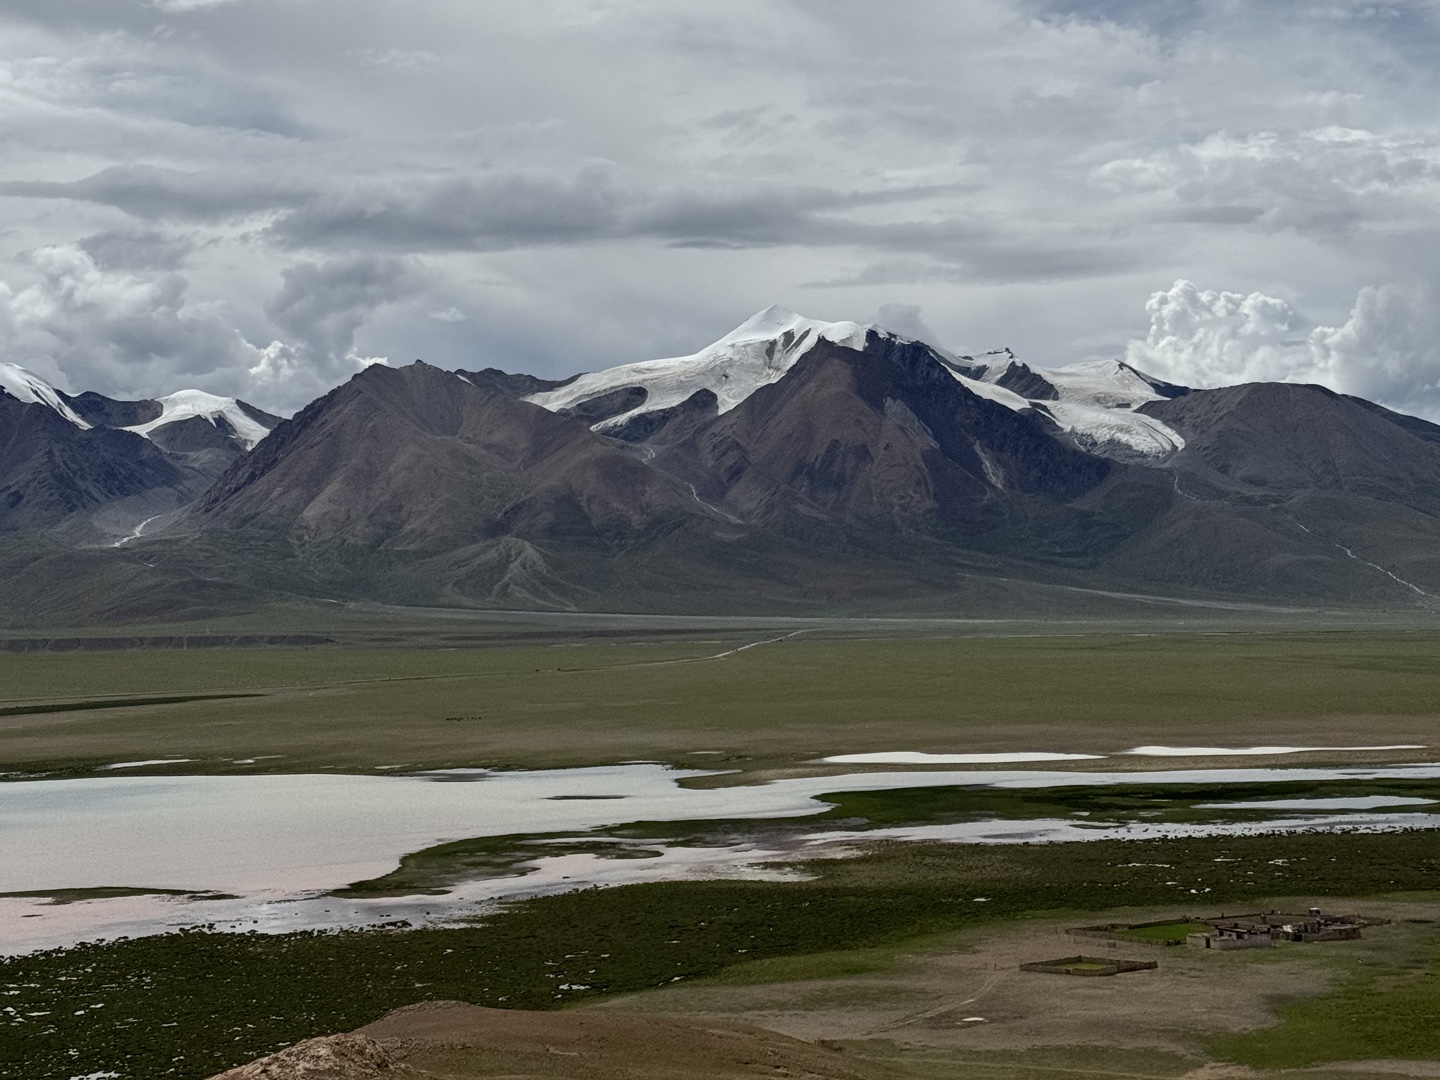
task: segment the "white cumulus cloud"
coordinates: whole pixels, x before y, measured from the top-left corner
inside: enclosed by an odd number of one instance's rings
[[[413,261],[390,257],[353,256],[320,262],[302,262],[284,270],[281,287],[266,304],[266,313],[294,345],[267,350],[249,370],[253,379],[293,397],[300,389],[316,397],[358,370],[389,358],[360,354],[355,347],[356,332],[376,309],[418,292],[421,272]]]
[[[72,390],[95,390],[120,397],[146,397],[157,387],[197,387],[225,394],[245,390],[244,370],[259,363],[266,350],[243,338],[219,304],[191,301],[186,279],[177,273],[144,275],[126,271],[106,272],[84,248],[72,244],[45,247],[32,252],[29,261],[39,280],[18,292],[0,283],[0,346],[6,359],[22,364]]]
[[[1362,288],[1346,321],[1340,326],[1311,325],[1285,300],[1258,292],[1246,294],[1203,289],[1183,278],[1167,290],[1153,293],[1146,305],[1151,325],[1145,338],[1129,342],[1126,360],[1138,368],[1181,384],[1203,388],[1259,381],[1311,382],[1380,402],[1398,410],[1440,418],[1440,317],[1433,288],[1420,283],[1390,283]]]

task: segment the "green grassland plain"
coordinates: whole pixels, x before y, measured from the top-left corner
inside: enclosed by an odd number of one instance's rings
[[[868,636],[831,630],[762,629],[614,640],[579,637],[562,643],[426,648],[355,646],[0,653],[0,766],[12,772],[85,770],[109,762],[172,757],[192,758],[184,771],[366,769],[378,767],[558,767],[641,759],[725,766],[758,775],[833,754],[903,750],[941,752],[1040,751],[1115,754],[1139,744],[1258,745],[1430,744],[1440,725],[1440,630],[1391,631],[1098,633],[1080,636],[923,634]],[[1153,767],[1154,758],[1113,761]]]
[[[406,931],[264,934],[179,933],[0,960],[0,1076],[8,1080],[58,1080],[110,1071],[128,1080],[196,1080],[304,1037],[356,1027],[413,1001],[458,999],[501,1008],[605,1007],[742,1018],[807,1038],[852,1040],[855,1055],[892,1062],[903,1076],[1178,1076],[1213,1061],[1280,1069],[1353,1059],[1440,1059],[1440,857],[1431,832],[1376,835],[1315,834],[1047,845],[881,845],[862,857],[814,862],[807,880],[673,882],[587,890],[525,901],[476,925]],[[1063,928],[1101,920],[1136,921],[1274,904],[1301,907],[1316,903],[1394,918],[1362,940],[1228,955],[1132,943],[1116,954],[1159,960],[1160,969],[1103,981],[1022,974],[1017,964],[1077,952]],[[987,1018],[984,1029],[963,1024],[973,1014]]]
[[[628,1008],[754,1015],[772,1026],[856,1016],[844,1002],[909,1001],[916,1008],[866,1026],[848,1051],[911,1076],[1177,1076],[1213,1066],[1271,1071],[1377,1058],[1440,1059],[1440,845],[1431,831],[1388,835],[1326,834],[1028,846],[883,845],[856,858],[819,861],[805,882],[666,882],[543,897],[464,928],[264,936],[188,932],[0,961],[0,987],[15,1015],[0,1025],[0,1077],[37,1080],[113,1071],[124,1077],[198,1078],[306,1036],[355,1027],[410,1001],[451,997],[509,1008]],[[1435,744],[1440,716],[1440,631],[1428,627],[1289,631],[1250,626],[907,628],[714,624],[676,630],[625,626],[490,632],[484,641],[427,629],[426,648],[354,634],[320,647],[0,652],[0,772],[77,776],[106,763],[164,757],[193,758],[175,771],[572,766],[641,759],[738,770],[735,782],[809,769],[820,755],[877,751],[1066,751],[1113,755],[1135,745]],[[881,984],[983,954],[989,934],[1025,939],[1025,960],[1065,954],[1054,927],[1100,921],[1121,909],[1130,921],[1204,914],[1217,904],[1280,902],[1381,906],[1398,918],[1359,944],[1161,965],[1173,1008],[1092,1013],[1094,1038],[1053,1034],[1004,1043],[1004,1008],[991,999],[983,1035],[960,1025],[975,1003],[947,990],[950,1013],[925,1003],[934,986]],[[899,822],[975,812],[974,795],[924,791],[838,798],[835,813]],[[1063,980],[1046,993],[1158,995],[1148,973],[1109,980]],[[1274,759],[1285,764],[1434,759],[1434,749],[1383,754],[1321,753]],[[1114,757],[1084,766],[1157,768],[1157,759]],[[1101,794],[1047,794],[1067,812]],[[1219,1003],[1202,1017],[1185,1006],[1202,989]]]

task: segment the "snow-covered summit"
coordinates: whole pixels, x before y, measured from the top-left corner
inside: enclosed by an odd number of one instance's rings
[[[720,413],[734,408],[758,389],[778,380],[821,339],[855,349],[863,349],[869,331],[894,337],[873,324],[814,321],[774,305],[758,313],[711,345],[692,355],[631,363],[583,375],[562,387],[528,396],[526,400],[552,410],[561,410],[610,392],[638,386],[646,391],[643,403],[596,425],[596,430],[615,428],[637,415],[676,406],[701,389],[715,393]]]
[[[81,428],[87,428],[91,426],[72,410],[55,388],[29,370],[14,364],[0,362],[0,389],[22,402],[29,404],[42,404],[54,410],[67,420]]]
[[[758,389],[779,380],[821,339],[862,351],[869,333],[900,341],[912,340],[872,324],[815,321],[775,305],[758,313],[709,346],[692,355],[626,364],[581,376],[562,386],[529,395],[526,400],[558,412],[611,394],[593,427],[597,432],[617,432],[634,417],[676,406],[701,389],[715,393],[720,413],[736,407]],[[960,357],[928,342],[922,342],[969,391],[1016,411],[1037,410],[1049,415],[1079,445],[1099,454],[1141,460],[1161,460],[1184,446],[1184,439],[1170,427],[1135,410],[1142,404],[1164,398],[1156,383],[1120,361],[1091,361],[1051,370],[1023,366],[1009,348]]]
[[[268,428],[253,417],[236,399],[214,395],[197,390],[183,390],[154,400],[161,408],[160,414],[149,422],[124,428],[149,439],[156,430],[175,422],[198,416],[214,425],[221,419],[233,433],[233,439],[249,450],[268,433]],[[61,392],[37,375],[18,365],[0,362],[0,390],[24,403],[45,405],[78,427],[87,430],[94,426],[75,411]]]
[[[234,433],[235,438],[249,450],[268,434],[268,429],[248,414],[236,399],[214,395],[202,391],[190,389],[181,391],[155,399],[162,408],[160,416],[146,423],[124,429],[148,437],[155,430],[166,425],[193,417],[199,417],[214,425],[222,419]]]

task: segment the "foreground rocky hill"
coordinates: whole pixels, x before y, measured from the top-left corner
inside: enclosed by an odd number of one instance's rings
[[[819,1080],[883,1080],[890,1072],[873,1063],[853,1061],[838,1051],[755,1027],[722,1021],[662,1016],[636,1016],[600,1011],[542,1012],[490,1009],[458,1002],[436,1002],[400,1009],[354,1033],[312,1039],[255,1062],[220,1074],[211,1080],[465,1080],[484,1077],[624,1077],[628,1080],[656,1080],[687,1077],[715,1080],[784,1076],[810,1077]]]

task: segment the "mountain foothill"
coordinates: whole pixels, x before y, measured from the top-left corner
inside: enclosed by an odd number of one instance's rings
[[[18,366],[0,363],[0,601],[11,625],[174,619],[257,608],[277,601],[318,599],[475,608],[773,614],[1113,613],[1165,605],[1431,609],[1440,591],[1440,426],[1317,386],[1276,382],[1194,390],[1158,380],[1118,360],[1032,368],[1006,350],[966,357],[868,324],[818,322],[772,307],[693,355],[632,363],[559,381],[489,369],[372,365],[285,420],[240,401],[187,390],[143,402],[63,392]]]

